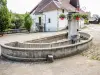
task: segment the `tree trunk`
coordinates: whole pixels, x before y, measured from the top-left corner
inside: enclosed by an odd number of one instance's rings
[[[0,35],[3,36],[5,34],[2,32],[0,32]]]

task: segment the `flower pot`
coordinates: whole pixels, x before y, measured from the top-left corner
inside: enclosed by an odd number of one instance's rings
[[[59,18],[62,20],[64,20],[64,18]]]
[[[81,18],[77,17],[76,16],[76,20],[79,20]]]

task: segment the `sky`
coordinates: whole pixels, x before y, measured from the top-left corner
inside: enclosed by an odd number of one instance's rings
[[[8,9],[12,11],[13,12],[19,13],[22,14],[26,12],[30,12],[41,0],[7,0],[7,3]],[[99,11],[100,5],[100,0],[80,0],[81,9],[83,9],[85,11],[89,11],[93,14],[97,14],[100,15],[100,9]]]

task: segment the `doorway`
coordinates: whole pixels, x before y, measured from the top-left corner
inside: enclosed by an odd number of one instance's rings
[[[39,25],[41,25],[41,17],[39,17]]]
[[[37,18],[39,19],[39,32],[43,32],[44,26],[43,28],[42,21],[41,17]]]

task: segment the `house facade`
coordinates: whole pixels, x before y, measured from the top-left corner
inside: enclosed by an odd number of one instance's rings
[[[80,3],[79,2],[78,0],[42,0],[30,13],[31,16],[34,22],[33,23],[32,27],[32,31],[39,32],[44,32],[53,31],[57,31],[65,29],[68,25],[68,21],[67,17],[65,19],[61,20],[59,17],[60,14],[63,14],[67,16],[68,13],[69,12],[78,12],[76,9],[76,5]],[[80,20],[80,24],[79,28],[82,26],[84,26],[84,20]],[[81,9],[80,12],[83,12]]]

